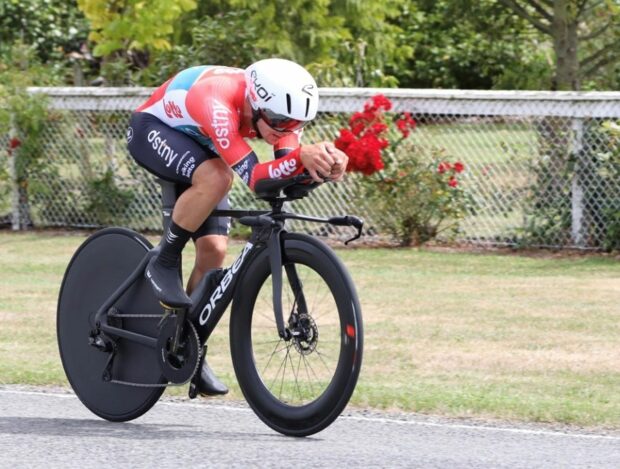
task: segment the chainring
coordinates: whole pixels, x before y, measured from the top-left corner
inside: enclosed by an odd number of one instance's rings
[[[169,316],[161,325],[157,345],[158,361],[163,375],[170,382],[176,384],[184,383],[190,380],[197,370],[200,362],[202,351],[198,334],[192,323],[186,320],[176,353],[172,353],[171,348],[175,335],[177,320],[177,316]]]

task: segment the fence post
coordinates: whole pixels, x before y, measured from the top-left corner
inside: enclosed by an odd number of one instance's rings
[[[18,158],[19,150],[19,146],[9,149],[8,167],[11,184],[11,223],[13,231],[20,231],[20,216],[19,189],[18,184],[16,159]],[[17,133],[13,114],[11,114],[10,121],[9,137],[10,141],[17,137]]]
[[[583,158],[584,136],[584,124],[582,118],[574,118],[571,125],[573,133],[572,153],[575,159],[574,171],[571,184],[571,238],[574,245],[578,247],[585,247],[584,224],[584,193],[581,179],[584,168],[582,158]]]

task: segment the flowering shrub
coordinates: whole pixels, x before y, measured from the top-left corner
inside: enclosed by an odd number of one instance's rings
[[[376,95],[365,103],[363,111],[354,113],[349,120],[349,127],[341,129],[335,145],[349,156],[348,172],[361,173],[356,188],[357,196],[360,202],[371,205],[382,213],[381,218],[376,221],[381,229],[392,235],[401,245],[422,244],[436,237],[443,230],[456,230],[458,220],[463,217],[471,201],[461,185],[460,177],[465,170],[465,165],[459,161],[449,162],[441,149],[423,150],[411,142],[409,137],[417,125],[410,113],[403,113],[388,117],[386,113],[392,109],[392,102],[383,95]]]

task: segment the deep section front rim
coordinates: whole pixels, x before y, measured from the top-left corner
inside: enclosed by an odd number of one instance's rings
[[[283,290],[284,319],[290,331],[299,333],[289,341],[279,338],[276,330],[271,297],[271,276],[266,252],[258,253],[243,276],[243,294],[233,306],[233,315],[231,319],[231,345],[234,365],[241,388],[247,400],[259,417],[272,428],[287,435],[304,436],[320,431],[332,422],[346,405],[354,389],[361,365],[363,336],[360,310],[354,286],[345,268],[328,247],[313,238],[296,234],[284,234],[285,251],[284,262],[295,266],[303,287],[305,308],[296,297],[289,281],[290,269],[283,269],[284,283]]]

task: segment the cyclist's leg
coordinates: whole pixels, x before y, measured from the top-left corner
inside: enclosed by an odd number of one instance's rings
[[[226,194],[232,182],[232,170],[216,155],[211,154],[188,136],[166,125],[153,116],[143,113],[134,113],[131,119],[131,130],[128,134],[128,148],[137,163],[160,177],[172,181],[191,185],[178,199],[172,214],[172,221],[160,244],[160,251],[147,266],[146,274],[152,285],[156,295],[160,300],[174,307],[183,307],[191,305],[191,301],[183,290],[178,273],[178,267],[181,251],[192,234],[203,222],[216,205]]]
[[[196,247],[196,254],[195,263],[187,284],[187,288],[188,294],[192,292],[200,280],[209,270],[223,267],[227,249],[228,237],[230,226],[230,217],[217,217],[209,216],[201,226],[196,230],[192,236]],[[227,195],[218,204],[216,209],[221,210],[226,210],[230,209],[230,204]]]
[[[195,264],[188,282],[188,295],[193,290],[205,273],[212,269],[223,267],[226,252],[230,222],[230,217],[217,217],[209,216],[201,226],[193,235],[196,248],[196,255]],[[207,363],[206,356],[198,376],[196,384],[198,393],[205,396],[222,395],[228,392],[227,386],[219,380]],[[231,208],[227,196],[217,205],[217,209],[224,210]]]

